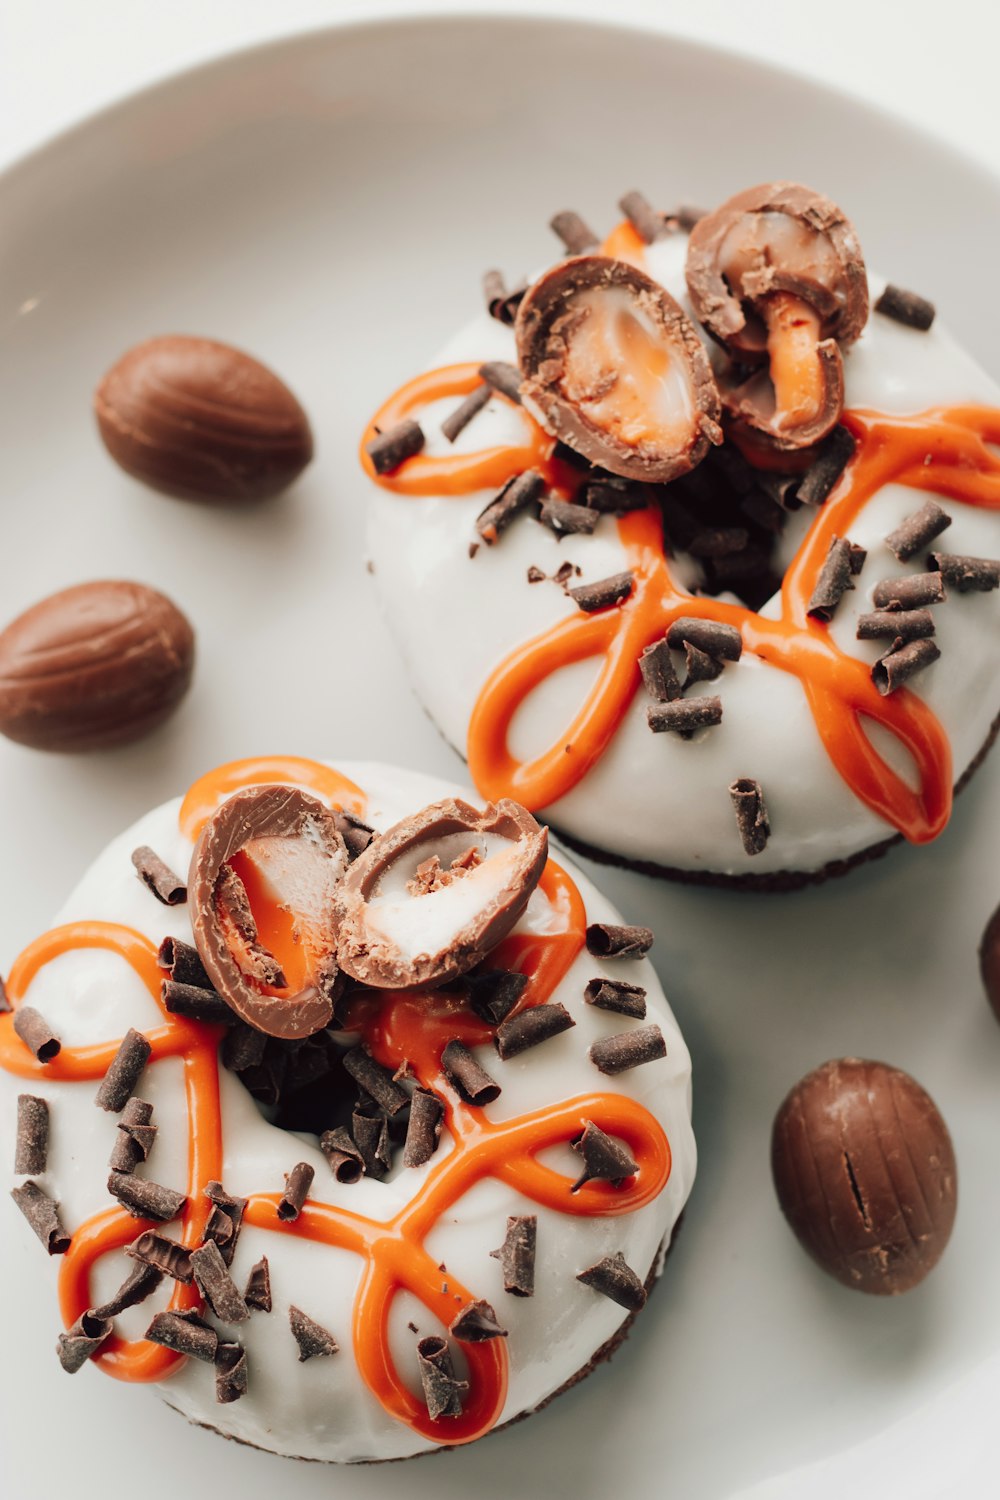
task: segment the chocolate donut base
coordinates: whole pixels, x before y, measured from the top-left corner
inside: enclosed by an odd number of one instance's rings
[[[835,860],[814,871],[783,870],[757,875],[750,873],[737,875],[667,866],[648,860],[634,860],[587,843],[570,834],[556,824],[551,824],[552,830],[562,844],[597,863],[626,869],[661,879],[684,884],[776,894],[822,884],[832,878],[842,877],[857,867],[882,857],[895,846],[905,842],[902,834],[896,834],[864,849],[846,859]],[[998,713],[982,746],[954,786],[955,797],[963,791],[990,751],[1000,731],[1000,713]]]
[[[536,1406],[522,1412],[485,1434],[489,1438],[541,1412],[560,1396],[580,1383],[601,1365],[609,1361],[629,1336],[641,1308],[630,1313],[612,1336],[601,1345],[588,1362]],[[245,1447],[296,1461],[339,1466],[339,1461],[311,1458],[299,1455],[287,1455],[224,1432],[210,1424],[189,1418],[164,1397],[164,1404],[195,1426]],[[644,1284],[647,1299],[662,1276],[684,1219],[684,1209],[672,1227],[670,1242],[664,1255],[662,1240]],[[343,1466],[367,1466],[410,1462],[415,1459],[433,1457],[438,1454],[459,1451],[454,1445],[443,1445],[439,1448],[398,1458],[357,1460]]]

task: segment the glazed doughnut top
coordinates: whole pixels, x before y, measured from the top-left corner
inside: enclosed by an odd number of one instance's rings
[[[0,1015],[0,1101],[11,1132],[17,1114],[17,1254],[40,1253],[30,1228],[59,1260],[60,1360],[72,1372],[88,1361],[115,1379],[155,1383],[163,1399],[196,1422],[280,1454],[340,1462],[399,1458],[474,1439],[542,1402],[585,1367],[642,1303],[690,1190],[695,1166],[688,1053],[645,953],[652,934],[629,927],[562,855],[546,855],[545,831],[517,809],[475,827],[477,853],[461,831],[474,812],[448,787],[397,768],[276,757],[221,766],[112,842],[77,887],[55,926],[20,954],[6,981],[12,1013]],[[269,794],[268,825],[240,833],[228,862],[251,915],[216,873],[211,904],[246,975],[263,956],[285,969],[249,986],[251,1000],[299,989],[333,1008],[325,1028],[288,1023],[298,1036],[267,1034],[236,1019],[205,974],[216,972],[196,888],[200,859],[249,787]],[[381,931],[402,968],[381,987],[319,978],[301,860],[346,850],[334,892],[354,936],[341,950],[353,972],[366,973]],[[422,899],[425,912],[488,908],[484,959],[469,920],[468,970],[443,982],[420,964],[435,943],[408,926]],[[447,827],[438,820],[405,889],[387,864],[373,880],[370,856],[383,832],[431,802],[459,811]],[[292,826],[300,840],[272,889],[264,844],[279,846]],[[355,942],[360,899],[368,938]]]
[[[387,399],[362,439],[362,463],[371,478],[369,549],[381,600],[421,701],[467,762],[481,795],[514,797],[590,850],[663,869],[751,881],[796,871],[807,877],[900,837],[931,842],[948,823],[954,786],[987,743],[997,710],[1000,657],[1000,412],[996,386],[945,332],[929,304],[872,276],[870,286],[853,229],[828,199],[780,182],[741,194],[699,222],[636,209],[600,244],[573,215],[556,216],[570,256],[475,319],[446,345],[435,365]],[[700,338],[709,350],[715,398],[706,383]]]

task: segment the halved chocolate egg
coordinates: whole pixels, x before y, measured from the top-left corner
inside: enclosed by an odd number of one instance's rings
[[[336,959],[335,889],[350,860],[334,813],[316,799],[289,785],[269,785],[243,791],[226,801],[204,827],[193,854],[188,882],[195,942],[210,980],[234,1011],[250,1025],[270,1035],[290,1039],[307,1037],[329,1024],[340,977]]]
[[[523,404],[547,431],[595,465],[626,478],[655,483],[666,483],[696,466],[712,444],[721,442],[719,394],[707,355],[692,323],[666,290],[640,270],[622,261],[599,256],[576,256],[560,262],[533,284],[520,305],[515,328],[519,360],[524,379],[521,390]]]
[[[448,799],[432,804],[375,838],[352,864],[333,898],[338,922],[338,961],[343,971],[361,983],[383,989],[424,988],[444,983],[471,970],[510,931],[524,910],[544,868],[547,856],[547,831],[518,803],[505,799],[478,810],[462,800]]]

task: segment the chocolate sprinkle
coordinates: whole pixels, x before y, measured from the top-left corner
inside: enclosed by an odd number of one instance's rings
[[[740,659],[742,652],[742,635],[735,627],[711,620],[692,617],[683,617],[674,621],[669,628],[666,637],[669,647],[680,650],[688,644],[707,654],[720,660],[735,662]]]
[[[211,1180],[202,1191],[213,1205],[214,1213],[210,1216],[205,1232],[205,1239],[212,1238],[218,1244],[226,1265],[231,1266],[247,1203],[247,1199],[227,1194],[219,1181]]]
[[[683,687],[685,689],[701,681],[715,680],[724,670],[724,662],[688,643],[685,647],[685,659],[686,669]]]
[[[406,460],[421,451],[425,442],[425,436],[419,424],[411,419],[406,419],[385,432],[380,433],[366,444],[366,452],[371,459],[376,474],[384,475],[392,472]]]
[[[243,1300],[249,1309],[270,1314],[273,1306],[269,1270],[269,1263],[265,1255],[251,1269],[243,1295]]]
[[[186,1195],[166,1188],[129,1173],[111,1171],[107,1183],[108,1192],[134,1217],[166,1222],[177,1218],[187,1201]]]
[[[928,331],[933,324],[936,310],[934,304],[919,295],[889,283],[874,304],[874,311],[882,314],[909,327],[922,331]]]
[[[483,381],[493,390],[498,392],[517,405],[521,404],[520,388],[522,380],[521,371],[514,365],[505,361],[489,361],[480,366],[478,372]]]
[[[666,1056],[666,1044],[659,1026],[651,1024],[644,1027],[599,1039],[592,1044],[589,1050],[590,1059],[603,1074],[613,1076],[649,1062]]]
[[[319,1140],[320,1147],[336,1180],[342,1183],[354,1183],[365,1173],[365,1164],[361,1153],[348,1131],[343,1126],[324,1131]]]
[[[181,1354],[195,1358],[209,1364],[214,1364],[219,1341],[218,1333],[194,1311],[167,1310],[156,1314],[145,1333],[145,1339]]]
[[[241,1073],[260,1066],[264,1060],[269,1040],[266,1034],[240,1020],[236,1019],[234,1024],[227,1032],[221,1044],[220,1055],[224,1066],[231,1071]]]
[[[9,1014],[12,1008],[8,997],[4,980],[2,975],[0,975],[0,1014]]]
[[[352,1134],[362,1157],[366,1174],[376,1180],[383,1179],[392,1165],[387,1122],[384,1116],[371,1117],[356,1109],[352,1117]]]
[[[708,211],[696,206],[681,204],[667,216],[674,221],[682,231],[690,232],[699,221],[707,216]]]
[[[91,1311],[95,1318],[114,1318],[127,1309],[139,1304],[154,1292],[163,1280],[163,1274],[153,1266],[140,1262],[132,1268],[124,1282],[110,1299]]]
[[[882,610],[860,615],[857,624],[857,639],[876,639],[886,637],[897,639],[902,644],[915,639],[932,637],[936,631],[933,617],[927,609],[913,610]]]
[[[194,1279],[190,1264],[190,1253],[187,1248],[175,1241],[151,1231],[145,1231],[132,1243],[124,1247],[125,1254],[187,1285]]]
[[[529,1297],[533,1295],[537,1236],[537,1215],[520,1215],[507,1218],[506,1236],[503,1245],[490,1252],[491,1257],[497,1259],[501,1265],[506,1293],[520,1297]]]
[[[237,1342],[219,1344],[215,1355],[216,1379],[216,1398],[218,1403],[227,1404],[239,1399],[246,1394],[248,1387],[246,1350]]]
[[[410,1114],[404,1146],[403,1167],[419,1167],[432,1157],[438,1146],[444,1110],[442,1102],[434,1092],[418,1087],[412,1095]]]
[[[941,652],[934,641],[926,639],[916,639],[883,657],[872,667],[871,676],[880,694],[886,696],[894,692],[910,678],[939,659]]]
[[[454,443],[456,439],[473,418],[488,404],[492,394],[490,386],[484,383],[472,390],[458,407],[441,422],[441,431],[449,443]]]
[[[188,985],[212,991],[213,987],[196,948],[178,938],[169,936],[161,942],[157,955],[157,962],[160,967],[168,972],[169,976],[179,984]]]
[[[459,1341],[469,1343],[480,1343],[495,1338],[505,1338],[509,1334],[500,1325],[494,1308],[486,1300],[476,1299],[464,1305],[450,1325],[449,1332]]]
[[[582,487],[583,504],[604,514],[621,514],[646,508],[649,503],[649,496],[643,489],[626,479],[609,474],[589,481]]]
[[[745,550],[749,540],[749,534],[745,527],[723,527],[705,528],[695,534],[688,544],[687,551],[696,558],[709,559],[727,556]]]
[[[169,1013],[210,1024],[233,1025],[237,1019],[233,1010],[214,989],[206,989],[168,979],[161,983],[161,1001]]]
[[[917,574],[901,575],[881,581],[875,585],[872,596],[874,605],[879,609],[899,609],[906,610],[917,609],[943,601],[945,597],[944,580],[940,571]]]
[[[718,696],[702,696],[660,705],[650,706],[647,710],[647,721],[653,733],[674,732],[689,740],[697,730],[715,726],[722,722],[722,702]]]
[[[495,1044],[501,1060],[507,1060],[575,1026],[575,1022],[561,1003],[554,1002],[533,1006],[504,1021],[495,1036]]]
[[[568,589],[568,594],[582,611],[591,613],[619,603],[631,595],[634,585],[634,575],[628,570],[595,582]]]
[[[1000,587],[1000,561],[962,556],[934,551],[929,557],[930,566],[937,570],[946,583],[961,593],[973,591],[988,592]]]
[[[590,1120],[584,1122],[583,1134],[572,1143],[572,1148],[583,1157],[584,1166],[581,1174],[570,1190],[576,1192],[591,1180],[607,1180],[616,1185],[638,1172],[638,1165],[626,1147],[620,1142],[609,1136]]]
[[[681,685],[674,668],[666,638],[645,647],[639,658],[639,665],[645,688],[650,697],[661,702],[677,700],[681,695]]]
[[[538,500],[544,489],[543,477],[535,470],[528,470],[509,481],[479,515],[475,523],[477,532],[488,545],[493,545],[521,511]]]
[[[40,1063],[48,1063],[58,1055],[61,1049],[61,1042],[44,1018],[33,1006],[21,1005],[14,1014],[13,1028],[15,1032]]]
[[[804,476],[794,486],[796,508],[804,504],[818,505],[824,502],[832,491],[853,456],[856,446],[856,440],[848,428],[838,424],[819,445],[816,458]]]
[[[49,1110],[46,1100],[27,1094],[19,1094],[17,1101],[17,1127],[15,1149],[14,1172],[18,1175],[40,1174],[46,1171],[49,1135]]]
[[[491,269],[484,273],[482,282],[484,299],[490,316],[508,326],[514,323],[518,307],[527,290],[527,283],[523,282],[508,293],[506,284],[499,270]]]
[[[344,1069],[372,1098],[386,1114],[392,1116],[397,1114],[410,1102],[407,1092],[394,1082],[390,1073],[374,1060],[368,1051],[359,1046],[346,1053],[343,1058]]]
[[[111,1334],[113,1327],[110,1318],[98,1316],[94,1311],[84,1311],[68,1330],[59,1334],[57,1341],[57,1354],[63,1369],[68,1373],[73,1374],[80,1370]]]
[[[59,1217],[58,1204],[31,1179],[11,1190],[11,1196],[35,1233],[50,1255],[64,1254],[70,1247],[70,1237],[63,1227]]]
[[[835,536],[830,541],[829,548],[808,604],[807,613],[811,618],[826,622],[831,620],[845,592],[853,589],[852,545],[847,538]]]
[[[131,1027],[123,1039],[113,1060],[105,1074],[95,1098],[95,1105],[109,1112],[121,1112],[134,1090],[151,1052],[151,1047],[146,1037]]]
[[[487,970],[465,976],[465,982],[468,987],[467,1001],[470,1007],[479,1018],[493,1025],[498,1025],[503,1022],[517,1003],[528,983],[528,976],[517,971],[501,970]]]
[[[739,778],[730,785],[729,794],[733,804],[742,846],[747,855],[754,856],[764,851],[770,834],[769,819],[761,786],[757,781],[747,778]]]
[[[653,945],[654,935],[650,929],[636,925],[619,925],[602,923],[588,925],[586,932],[586,948],[591,955],[606,959],[638,959],[644,956]]]
[[[140,846],[133,851],[131,858],[139,878],[163,905],[174,906],[187,902],[187,888],[182,879],[175,874],[149,846]]]
[[[484,1070],[470,1051],[460,1041],[452,1040],[447,1044],[442,1055],[442,1065],[448,1080],[464,1100],[473,1105],[482,1106],[495,1100],[501,1094],[501,1087]]]
[[[148,1159],[157,1135],[157,1127],[151,1123],[153,1108],[151,1104],[134,1096],[127,1101],[117,1125],[115,1141],[109,1163],[111,1170],[120,1173],[131,1173],[140,1161]]]
[[[598,238],[577,213],[571,210],[564,210],[554,215],[550,222],[550,227],[562,241],[569,255],[583,254],[596,248],[600,243]]]
[[[289,1305],[289,1319],[291,1330],[299,1349],[299,1362],[305,1362],[314,1357],[328,1357],[338,1352],[339,1346],[332,1334],[294,1305]]]
[[[306,1200],[315,1175],[314,1168],[308,1163],[299,1161],[285,1177],[285,1190],[277,1208],[277,1217],[283,1221],[293,1221],[297,1219]]]
[[[669,229],[662,214],[656,211],[642,193],[637,190],[632,190],[623,195],[619,202],[619,207],[645,244],[651,244],[668,233]]]
[[[429,1416],[433,1421],[443,1417],[456,1417],[462,1414],[462,1393],[468,1389],[468,1382],[458,1380],[455,1376],[449,1347],[446,1340],[438,1336],[427,1336],[417,1343],[417,1359],[422,1388]]]
[[[580,504],[566,501],[549,494],[542,504],[539,517],[540,521],[559,537],[574,534],[593,534],[601,515],[596,510]]]
[[[195,1283],[214,1315],[224,1323],[235,1324],[245,1321],[249,1318],[249,1308],[240,1293],[223,1259],[218,1245],[213,1240],[209,1240],[191,1252],[190,1260]]]
[[[885,538],[886,544],[900,562],[905,562],[924,549],[939,535],[952,524],[952,519],[935,500],[928,499],[920,510],[909,516]]]
[[[644,1019],[646,1014],[646,991],[643,987],[622,981],[594,978],[588,982],[584,992],[584,998],[586,1003],[602,1009],[622,1014],[637,1019]]]
[[[644,1306],[647,1294],[642,1282],[625,1260],[621,1251],[606,1257],[578,1275],[575,1279],[632,1312],[636,1312]]]

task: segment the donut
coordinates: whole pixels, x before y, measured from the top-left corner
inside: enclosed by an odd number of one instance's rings
[[[361,440],[361,463],[369,478],[369,557],[381,604],[419,698],[486,798],[514,797],[592,857],[688,881],[782,890],[837,874],[901,841],[926,845],[948,826],[954,792],[973,771],[995,734],[1000,609],[1000,404],[995,384],[949,335],[926,300],[867,273],[856,231],[836,204],[802,185],[778,182],[747,189],[708,215],[658,213],[636,193],[622,200],[629,215],[603,242],[574,214],[552,220],[568,253],[512,293],[494,271],[485,278],[488,306],[445,346],[435,364],[384,401]]]
[[[594,1366],[620,1341],[659,1273],[695,1174],[688,1052],[647,956],[652,933],[625,923],[524,809],[509,801],[476,807],[458,789],[396,767],[272,757],[223,765],[119,835],[93,863],[49,931],[27,946],[6,977],[7,1013],[0,1015],[0,1098],[16,1161],[6,1237],[14,1273],[41,1241],[58,1266],[58,1361],[72,1373],[89,1363],[116,1379],[146,1383],[193,1423],[281,1455],[343,1463],[398,1459],[470,1442],[537,1408]],[[56,1335],[53,1312],[38,1321]]]

